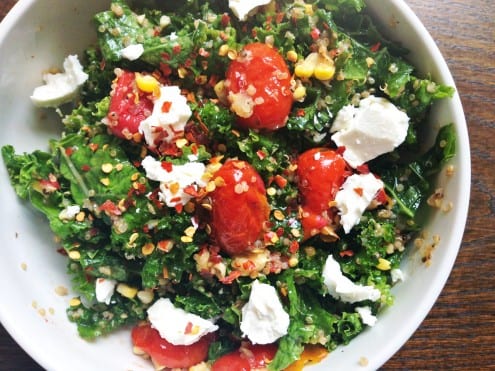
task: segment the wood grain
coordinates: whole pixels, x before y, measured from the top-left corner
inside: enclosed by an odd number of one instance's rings
[[[474,370],[495,369],[495,167],[495,32],[495,8],[492,0],[447,0],[441,1],[419,0],[406,0],[408,4],[423,22],[438,44],[452,72],[462,99],[468,124],[472,154],[472,187],[470,212],[464,239],[453,271],[439,299],[421,326],[399,352],[383,366],[383,370],[442,370],[447,369]],[[42,370],[39,366],[24,352],[0,325],[0,370]],[[0,20],[14,4],[16,0],[0,0]]]

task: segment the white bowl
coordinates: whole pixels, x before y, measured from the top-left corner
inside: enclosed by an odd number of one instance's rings
[[[71,287],[65,272],[65,258],[56,253],[52,235],[43,217],[17,198],[8,181],[6,170],[3,163],[0,167],[0,204],[4,211],[1,215],[0,232],[3,237],[0,264],[0,290],[3,298],[0,307],[0,320],[17,342],[44,368],[52,370],[152,370],[149,363],[133,355],[128,332],[120,332],[91,343],[78,338],[75,326],[66,320],[65,311],[71,296],[58,296],[55,290],[57,286]],[[34,109],[29,99],[32,89],[41,83],[41,72],[51,67],[58,67],[67,55],[80,52],[95,38],[91,18],[94,13],[108,7],[107,1],[95,0],[78,1],[58,0],[44,1],[20,0],[0,26],[0,102],[1,122],[0,145],[11,144],[19,151],[30,152],[34,149],[47,149],[47,139],[59,136],[61,128],[54,113]],[[458,140],[457,156],[452,162],[455,168],[454,177],[439,176],[438,185],[444,187],[446,198],[454,203],[454,209],[448,213],[438,212],[432,217],[427,229],[430,236],[437,234],[441,236],[441,242],[434,252],[431,267],[426,267],[414,253],[403,265],[408,279],[394,288],[396,303],[380,314],[378,323],[365,331],[347,346],[340,347],[319,364],[307,368],[313,370],[329,370],[376,369],[384,363],[406,342],[428,313],[445,284],[454,263],[461,241],[466,221],[470,189],[470,156],[467,130],[460,100],[457,94],[451,99],[442,101],[434,106],[431,121],[434,127],[451,122],[455,123]],[[454,82],[446,64],[433,40],[419,20],[402,0],[368,1],[370,8],[385,25],[396,24],[390,34],[412,50],[411,60],[423,74],[429,72],[435,81],[454,86]],[[368,366],[358,365],[361,357],[368,359]]]

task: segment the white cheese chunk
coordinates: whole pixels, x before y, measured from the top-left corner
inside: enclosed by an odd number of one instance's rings
[[[76,205],[72,205],[68,206],[59,213],[59,219],[64,220],[73,220],[76,216],[81,211],[80,206]]]
[[[255,280],[252,285],[249,301],[242,307],[242,319],[240,324],[240,328],[244,336],[247,336],[253,344],[267,344],[272,343],[287,333],[289,324],[289,315],[285,312],[274,287]]]
[[[391,275],[392,283],[403,282],[405,281],[405,275],[404,273],[401,269],[397,268],[396,268],[391,270]]]
[[[190,345],[196,342],[202,337],[207,334],[215,331],[219,328],[212,321],[204,319],[197,315],[189,313],[180,308],[176,308],[168,298],[160,298],[147,310],[148,318],[153,328],[157,330],[162,338],[175,345]]]
[[[373,174],[369,173],[367,174],[355,174],[347,178],[341,188],[337,193],[335,197],[335,201],[341,218],[340,221],[344,229],[345,233],[349,233],[352,228],[358,224],[363,213],[370,204],[380,189],[384,186],[382,181],[377,179]]]
[[[334,133],[331,138],[339,147],[345,147],[343,157],[351,166],[355,168],[385,153],[390,152],[398,146],[405,140],[407,133],[409,121],[407,114],[400,110],[392,103],[384,98],[371,96],[360,101],[359,108],[352,105],[344,106],[338,113],[332,126],[331,132]]]
[[[372,314],[371,309],[368,305],[364,307],[359,307],[355,308],[355,311],[360,315],[361,319],[364,324],[369,326],[372,327],[376,324],[377,320],[377,317]]]
[[[269,4],[271,0],[229,0],[229,7],[237,18],[242,21],[245,21],[252,11],[261,6]]]
[[[114,279],[97,278],[95,285],[96,300],[101,303],[110,304],[111,298],[113,296],[117,282]]]
[[[146,142],[150,148],[156,148],[157,142],[164,141],[170,143],[183,136],[184,128],[192,114],[191,110],[187,103],[187,99],[181,94],[179,87],[175,86],[161,86],[159,96],[154,102],[154,106],[151,115],[141,122],[139,128],[139,132],[143,134]]]
[[[88,78],[88,76],[84,71],[78,59],[77,55],[69,55],[64,61],[63,66],[64,72],[55,74],[47,73],[43,74],[44,85],[35,88],[31,97],[32,102],[38,107],[56,107],[74,100],[77,96],[79,88],[81,87]]]
[[[207,186],[203,177],[206,169],[205,165],[199,162],[191,162],[180,165],[171,165],[171,171],[167,171],[162,167],[162,163],[150,156],[146,156],[143,160],[141,164],[145,170],[148,179],[160,182],[160,186],[159,199],[170,207],[174,207],[179,204],[185,205],[193,197],[184,191],[187,186],[193,186],[196,191],[201,187]]]
[[[351,303],[359,302],[365,300],[377,301],[381,296],[381,292],[372,286],[364,286],[353,282],[347,277],[343,275],[339,263],[334,259],[332,255],[329,255],[325,263],[322,274],[324,281],[324,283],[330,295],[336,299],[344,302]]]
[[[121,57],[127,59],[131,61],[137,60],[144,52],[144,46],[141,44],[131,44],[125,48],[120,51],[120,53]]]

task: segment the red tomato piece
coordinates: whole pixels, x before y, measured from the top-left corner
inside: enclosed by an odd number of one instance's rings
[[[225,355],[216,360],[212,366],[212,371],[229,371],[233,370],[238,371],[247,371],[261,369],[265,368],[274,358],[278,348],[275,344],[259,345],[254,345],[250,344],[241,346],[238,350]]]
[[[302,221],[305,238],[309,238],[322,228],[329,224],[330,218],[327,212],[329,208],[329,203],[334,200],[336,194],[344,182],[347,176],[351,174],[344,159],[335,151],[323,148],[314,148],[305,152],[298,157],[297,164],[298,187],[301,195],[303,214]]]
[[[153,107],[153,101],[148,97],[148,93],[143,92],[137,88],[135,81],[135,73],[130,71],[123,71],[116,79],[112,93],[109,108],[109,112],[107,116],[109,123],[109,127],[112,133],[117,136],[124,139],[132,139],[134,134],[138,133],[139,126],[142,121],[151,114]]]
[[[264,224],[268,219],[270,210],[266,195],[265,187],[262,179],[253,167],[245,161],[229,160],[215,173],[215,180],[221,182],[211,194],[212,206],[211,221],[212,237],[215,242],[222,250],[230,255],[236,255],[253,248],[256,241],[261,239],[263,231]]]
[[[188,368],[206,360],[211,339],[209,336],[202,337],[199,341],[190,345],[174,345],[159,336],[158,331],[152,328],[150,324],[134,326],[131,334],[133,346],[149,355],[157,368],[159,366],[169,368]]]
[[[231,104],[231,109],[238,115],[238,124],[243,127],[256,129],[275,130],[285,125],[292,106],[293,98],[291,90],[291,74],[283,57],[272,47],[263,43],[252,43],[246,45],[240,53],[238,58],[232,61],[226,73],[225,83],[227,98]]]

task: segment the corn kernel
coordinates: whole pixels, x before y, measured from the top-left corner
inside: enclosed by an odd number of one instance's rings
[[[298,55],[296,51],[292,50],[288,51],[286,56],[289,61],[294,63],[297,62],[298,59]]]
[[[79,260],[81,257],[81,255],[79,251],[73,250],[74,251],[69,251],[68,255],[70,259],[75,260]]]
[[[100,179],[100,181],[103,185],[108,186],[110,185],[110,179],[108,178],[104,178]]]
[[[300,86],[296,88],[293,94],[293,99],[297,101],[303,101],[306,96],[306,89],[304,86]]]
[[[326,81],[332,79],[335,73],[335,67],[332,62],[328,63],[328,61],[324,61],[326,62],[318,63],[314,70],[314,74],[317,79],[321,81]]]
[[[391,265],[390,261],[387,260],[382,258],[379,258],[379,261],[376,267],[380,270],[384,271],[389,270],[391,269]]]
[[[219,56],[226,56],[229,50],[229,46],[226,44],[224,44],[220,46],[218,53]]]
[[[295,74],[297,77],[306,79],[311,77],[313,75],[314,71],[314,67],[310,65],[303,63],[301,63],[295,67]]]
[[[72,298],[69,303],[70,306],[73,307],[79,306],[81,303],[80,299],[78,298]]]
[[[148,93],[152,93],[158,89],[159,85],[159,83],[157,79],[151,75],[143,75],[139,73],[136,73],[136,75],[135,79],[137,87],[142,91]]]
[[[137,288],[131,287],[123,283],[119,283],[116,289],[116,290],[118,293],[127,298],[132,299],[136,296],[138,291]]]
[[[154,295],[153,291],[150,289],[145,289],[147,290],[142,290],[137,293],[137,296],[140,301],[145,304],[149,304],[153,301]]]
[[[148,255],[152,254],[155,248],[155,245],[152,243],[146,243],[142,248],[142,253],[144,256],[148,256]]]

